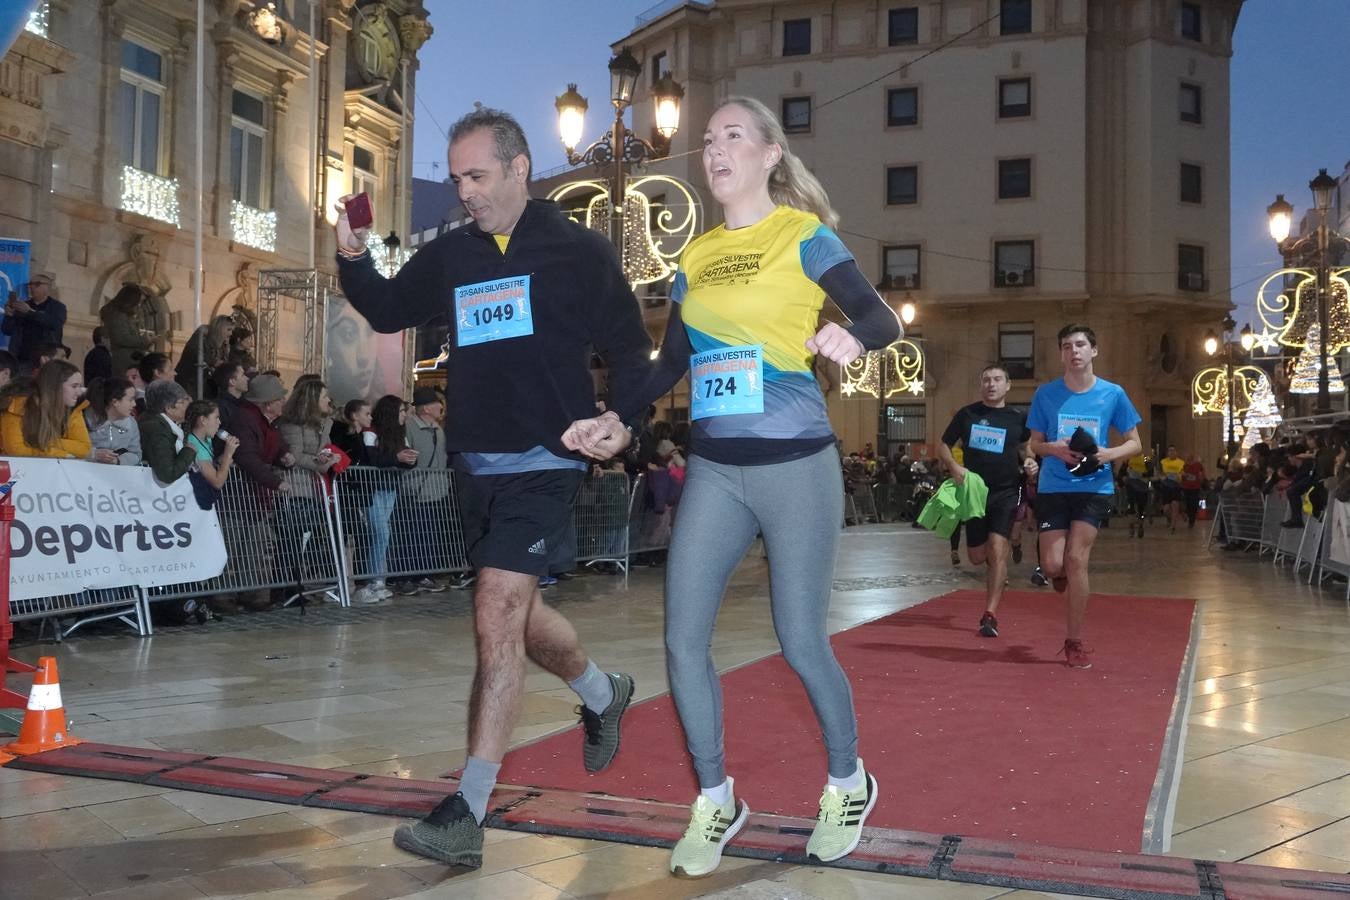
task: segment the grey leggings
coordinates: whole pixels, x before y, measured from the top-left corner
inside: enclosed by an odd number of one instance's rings
[[[831,776],[847,778],[856,772],[857,728],[850,686],[830,647],[826,626],[843,505],[840,463],[832,445],[810,456],[785,463],[760,466],[730,466],[691,456],[667,562],[665,640],[670,685],[701,788],[716,787],[726,781],[721,687],[711,654],[713,628],[729,578],[757,535],[763,533],[769,562],[771,606],[774,628],[786,659],[803,683],[821,727]]]

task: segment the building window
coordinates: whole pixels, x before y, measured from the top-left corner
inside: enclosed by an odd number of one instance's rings
[[[906,245],[888,246],[883,249],[883,284],[889,290],[900,290],[917,289],[921,287],[921,249],[919,245]]]
[[[161,145],[166,87],[163,80],[163,59],[160,54],[130,40],[122,40],[119,96],[119,111],[123,163],[152,174],[161,174]]]
[[[998,160],[998,199],[1014,199],[1029,198],[1031,194],[1031,160],[1027,158]]]
[[[1200,4],[1191,2],[1181,2],[1180,7],[1180,32],[1182,38],[1198,42],[1202,41],[1202,10]]]
[[[782,100],[781,118],[784,130],[788,133],[805,133],[811,131],[811,99],[807,97],[787,97]]]
[[[888,46],[894,46],[918,42],[918,7],[912,7],[891,8],[888,12]]]
[[[1016,79],[1000,79],[998,88],[999,118],[1026,117],[1031,115],[1030,78],[1018,78]]]
[[[1009,378],[1034,378],[1034,323],[1030,322],[999,323],[999,342],[998,361],[1006,370]]]
[[[995,243],[994,264],[994,286],[999,287],[1016,287],[1034,284],[1034,241],[1001,241]]]
[[[651,84],[654,86],[665,76],[671,73],[667,51],[662,51],[653,55],[651,59]]]
[[[1202,182],[1203,173],[1200,165],[1182,162],[1180,166],[1180,202],[1198,204],[1203,201]]]
[[[1205,248],[1198,245],[1178,244],[1178,288],[1185,291],[1205,291],[1207,287],[1207,281],[1205,273]]]
[[[928,440],[926,424],[926,405],[922,403],[886,403],[886,415],[887,445],[884,451],[888,458],[893,458],[896,453],[906,449],[903,445],[913,443],[924,443]]]
[[[266,205],[264,195],[267,134],[264,101],[235,89],[232,99],[232,114],[230,140],[231,183],[234,199],[254,208],[263,209]]]
[[[903,126],[916,125],[918,121],[918,88],[908,88],[891,89],[887,91],[887,126]]]
[[[1203,95],[1201,86],[1188,83],[1181,83],[1179,90],[1179,113],[1181,121],[1198,124],[1202,122],[1202,103]]]
[[[887,167],[886,173],[887,205],[905,205],[917,203],[917,166]]]
[[[811,52],[811,22],[809,18],[788,20],[783,22],[783,56],[806,55]]]
[[[370,197],[373,211],[377,192],[378,178],[374,153],[358,145],[353,147],[353,165],[351,190],[353,194],[366,192]]]
[[[1000,0],[1000,34],[1005,35],[1030,33],[1032,29],[1032,0]]]

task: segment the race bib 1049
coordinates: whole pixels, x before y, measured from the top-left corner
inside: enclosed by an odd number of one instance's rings
[[[1004,451],[1007,433],[1006,429],[980,424],[972,424],[970,431],[970,449],[983,451],[993,454],[1000,454]]]
[[[690,359],[691,377],[691,418],[695,420],[715,416],[762,413],[764,409],[763,384],[763,350],[761,345],[744,345],[707,351],[692,355]]]
[[[462,347],[533,334],[533,326],[529,275],[522,275],[457,287],[454,292],[457,345]]]

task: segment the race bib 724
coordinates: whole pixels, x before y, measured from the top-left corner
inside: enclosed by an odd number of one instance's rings
[[[743,345],[712,350],[692,355],[690,359],[691,405],[691,418],[695,420],[715,416],[760,413],[764,411],[763,380],[763,348],[759,345]]]

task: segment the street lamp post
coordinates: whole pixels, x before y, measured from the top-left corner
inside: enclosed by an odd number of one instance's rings
[[[647,161],[663,157],[665,153],[631,132],[624,124],[624,113],[631,104],[642,66],[625,46],[608,64],[611,77],[611,100],[615,113],[610,132],[579,153],[574,150],[582,138],[588,101],[578,93],[576,84],[569,84],[566,91],[556,99],[560,136],[571,165],[590,164],[603,175],[608,168],[610,208],[609,234],[622,268],[624,249],[624,197],[629,166],[643,166]],[[653,87],[656,128],[668,142],[677,131],[683,88],[667,73]]]
[[[1324,169],[1308,184],[1313,194],[1318,223],[1312,234],[1289,240],[1294,208],[1280,193],[1267,209],[1270,233],[1288,264],[1313,269],[1316,280],[1317,318],[1320,332],[1318,386],[1315,414],[1331,413],[1328,359],[1328,347],[1333,338],[1330,327],[1331,279],[1331,249],[1333,245],[1350,246],[1349,240],[1327,225],[1327,218],[1337,181]]]
[[[1225,377],[1228,426],[1226,450],[1226,461],[1231,460],[1235,454],[1238,446],[1235,433],[1237,411],[1236,406],[1236,398],[1237,388],[1234,375],[1235,357],[1238,353],[1231,340],[1231,333],[1237,325],[1229,314],[1222,323],[1223,331],[1222,346],[1219,337],[1212,331],[1208,332],[1204,344],[1205,352],[1212,358],[1221,354],[1225,370]],[[1255,343],[1255,336],[1249,324],[1241,329],[1239,346],[1244,357],[1251,350]]]

